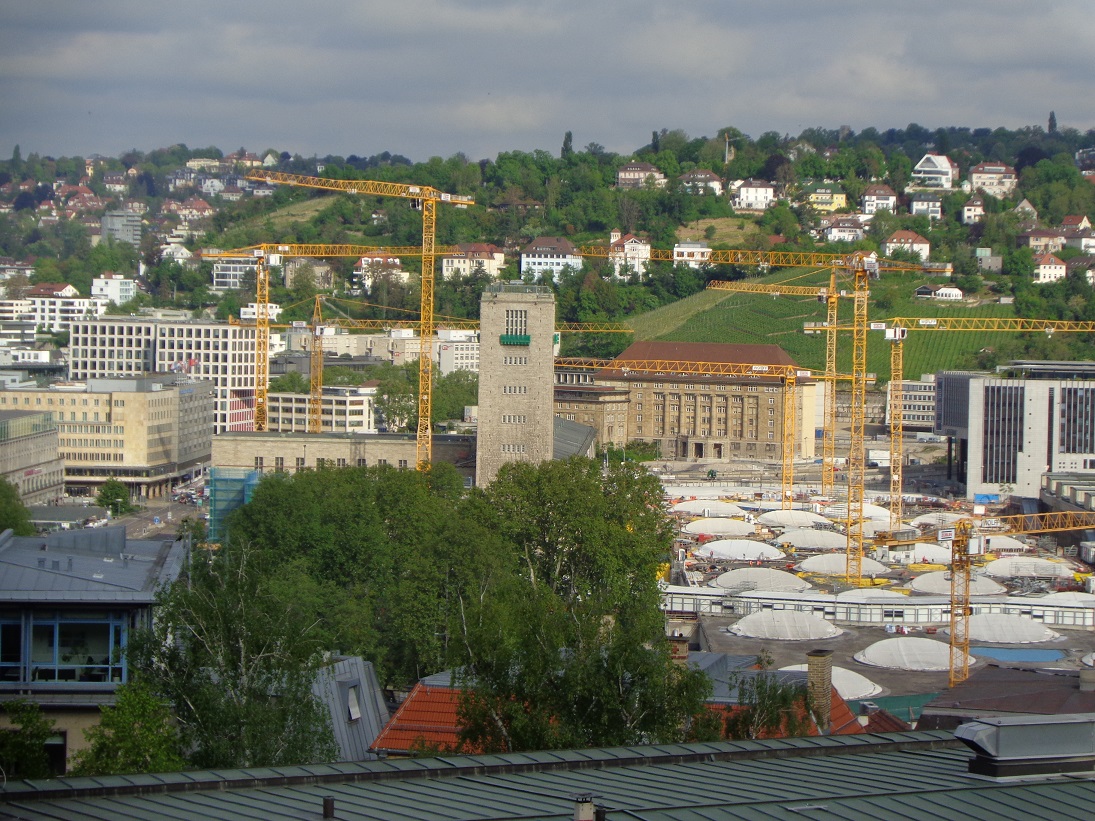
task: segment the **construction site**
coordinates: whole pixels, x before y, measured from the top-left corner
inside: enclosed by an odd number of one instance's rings
[[[736,280],[709,282],[709,290],[814,298],[826,308],[827,320],[807,330],[825,335],[826,369],[818,373],[749,345],[708,357],[688,354],[687,346],[633,346],[613,360],[557,358],[559,333],[629,331],[620,325],[554,325],[554,304],[531,286],[510,287],[516,301],[492,320],[484,313],[478,434],[461,458],[478,462],[475,481],[484,484],[504,462],[551,459],[559,412],[539,416],[562,372],[588,385],[624,385],[694,391],[696,382],[719,383],[721,390],[771,392],[767,440],[743,423],[736,405],[726,400],[721,421],[694,395],[653,393],[654,401],[691,401],[679,423],[656,422],[644,431],[638,414],[629,438],[661,439],[663,483],[681,527],[664,593],[665,611],[683,620],[697,648],[770,653],[779,661],[784,644],[810,640],[847,646],[847,662],[895,683],[882,689],[901,691],[915,672],[958,685],[992,648],[1023,649],[1005,658],[1078,666],[1095,659],[1095,594],[1087,562],[1095,558],[1095,541],[1084,541],[1084,530],[1095,529],[1095,512],[1077,509],[1045,514],[1028,495],[983,495],[956,501],[972,467],[963,434],[947,431],[946,496],[908,492],[935,482],[906,481],[903,349],[909,335],[949,332],[1090,333],[1092,323],[1017,319],[897,318],[878,323],[870,318],[870,284],[891,271],[922,271],[928,267],[855,251],[847,255],[716,249],[708,262],[767,271],[780,268],[829,272],[826,286]],[[324,341],[333,327],[357,332],[411,327],[424,342],[439,329],[478,331],[479,322],[434,316],[434,258],[452,250],[435,245],[437,204],[465,207],[472,201],[425,187],[255,172],[256,180],[342,192],[405,198],[422,213],[423,238],[421,248],[381,249],[352,246],[264,245],[224,252],[225,256],[253,255],[257,267],[255,433],[267,431],[270,329],[268,269],[282,258],[412,254],[422,257],[420,316],[402,321],[325,318],[317,297],[311,324],[309,434],[321,433]],[[867,437],[867,345],[872,334],[889,346],[891,362],[885,454]],[[419,355],[418,425],[412,458],[399,463],[427,469],[435,457],[430,419],[434,357]],[[753,476],[720,483],[718,473],[733,476],[737,444],[711,443],[719,426],[741,425],[742,462],[752,461]],[[686,470],[706,457],[728,463],[683,486],[674,485],[669,460]],[[804,387],[818,387],[820,458],[814,459],[813,399],[805,399]],[[1013,467],[987,479],[1005,488],[1022,479]],[[581,247],[582,256],[613,258],[612,247]],[[490,388],[501,364],[521,366],[504,372],[513,383]],[[526,414],[511,414],[519,397],[528,397]],[[650,259],[672,259],[672,252],[653,248]],[[484,307],[508,290],[484,294]],[[838,360],[852,363],[848,372],[838,372]],[[522,423],[498,430],[495,423]]]

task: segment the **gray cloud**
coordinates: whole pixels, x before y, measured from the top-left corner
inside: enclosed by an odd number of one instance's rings
[[[418,159],[461,152],[478,159],[506,150],[558,149],[564,131],[573,130],[577,146],[594,141],[624,153],[646,142],[651,130],[668,126],[702,137],[731,124],[755,136],[767,130],[796,134],[805,127],[938,125],[1007,126],[1042,124],[1053,108],[1062,126],[1091,129],[1095,116],[1087,104],[1095,26],[1087,3],[1029,4],[1013,0],[898,3],[699,0],[678,3],[557,0],[437,0],[237,4],[190,0],[166,4],[114,0],[80,3],[40,0],[0,7],[0,157],[19,143],[24,153],[109,154],[174,144],[285,150],[306,154],[370,154],[388,150]]]

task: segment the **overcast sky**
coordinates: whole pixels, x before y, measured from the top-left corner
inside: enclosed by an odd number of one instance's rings
[[[472,159],[493,158],[501,151],[544,149],[557,154],[568,129],[578,150],[593,141],[624,155],[647,143],[653,129],[682,129],[694,138],[731,124],[754,137],[769,130],[796,135],[809,126],[902,127],[912,122],[925,126],[1014,127],[1045,124],[1052,109],[1061,127],[1094,128],[1095,20],[1090,1],[947,0],[900,3],[889,0],[752,0],[402,0],[219,2],[212,0],[1,0],[0,5],[0,157],[7,158],[17,143],[24,155],[111,155],[184,143],[188,146],[365,156],[388,150],[418,161],[462,152]]]

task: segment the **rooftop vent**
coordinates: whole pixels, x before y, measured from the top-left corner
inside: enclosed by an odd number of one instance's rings
[[[969,772],[997,778],[1065,773],[1091,773],[1095,766],[1095,713],[1051,716],[1013,716],[984,718],[959,726],[954,734],[977,754],[969,763]]]

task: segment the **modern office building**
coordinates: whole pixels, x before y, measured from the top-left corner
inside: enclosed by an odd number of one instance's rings
[[[1010,495],[1038,498],[1044,473],[1095,473],[1095,362],[1014,362],[996,374],[961,372],[942,372],[936,375],[937,394],[934,432],[951,438],[952,444],[948,451],[958,480],[966,483],[967,495]]]
[[[554,380],[555,298],[551,288],[517,283],[496,283],[488,286],[481,299],[479,356],[480,360],[479,401],[476,465],[476,483],[481,486],[491,483],[504,463],[517,461],[537,463],[554,458],[554,423],[553,402]]]
[[[936,387],[935,374],[923,374],[919,380],[905,379],[901,380],[901,406],[900,417],[903,430],[915,430],[930,431],[934,427]],[[885,423],[890,425],[893,406],[892,401],[894,384],[891,380],[886,387],[886,400]]]
[[[102,483],[113,477],[129,486],[134,499],[163,496],[172,486],[199,471],[210,460],[212,432],[209,423],[213,410],[213,384],[207,381],[188,381],[169,374],[155,377],[92,379],[82,382],[57,383],[47,388],[15,388],[0,390],[0,411],[17,409],[34,410],[50,418],[58,440],[59,455],[64,464],[64,484],[71,495],[94,495]]]
[[[210,423],[214,433],[230,430],[248,430],[253,427],[256,362],[256,327],[211,321],[176,321],[134,317],[105,317],[92,321],[73,322],[70,331],[70,377],[74,380],[170,373],[212,382],[216,395]]]
[[[141,242],[142,228],[142,220],[140,214],[130,211],[114,211],[105,213],[101,219],[101,234],[103,238],[109,237],[118,242],[123,242],[139,248]]]

